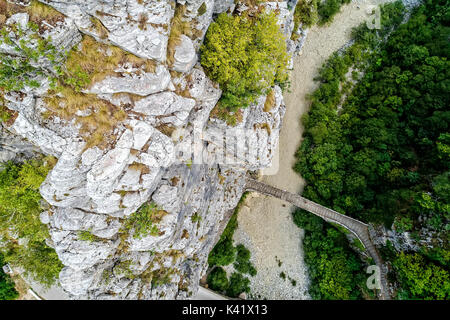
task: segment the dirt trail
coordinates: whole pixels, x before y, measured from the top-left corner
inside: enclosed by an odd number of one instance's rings
[[[309,299],[307,291],[308,285],[306,267],[304,263],[302,245],[303,231],[294,225],[291,214],[293,207],[275,198],[264,196],[260,196],[253,194],[247,199],[239,214],[238,220],[239,226],[234,235],[235,243],[244,243],[252,252],[252,260],[259,274],[251,279],[252,298],[280,299]],[[287,109],[283,122],[279,143],[279,168],[275,175],[265,175],[262,181],[273,186],[295,193],[301,192],[304,186],[304,181],[292,168],[295,163],[295,153],[300,145],[303,128],[300,121],[302,115],[308,110],[309,106],[306,96],[318,86],[313,80],[324,61],[335,51],[339,49],[349,41],[352,28],[367,20],[368,1],[359,1],[343,7],[331,25],[320,28],[316,26],[310,29],[301,55],[296,57],[294,61],[294,69],[291,76],[291,92],[284,94]],[[382,3],[388,1],[370,1],[370,5]],[[283,271],[286,277],[285,281],[279,276]],[[263,174],[271,171],[266,169]]]

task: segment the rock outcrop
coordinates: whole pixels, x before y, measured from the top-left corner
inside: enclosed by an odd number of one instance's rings
[[[11,139],[8,149],[0,154],[6,160],[34,148],[58,158],[58,162],[48,175],[40,190],[43,197],[50,205],[50,209],[41,214],[41,221],[48,225],[51,237],[50,243],[65,266],[58,281],[73,299],[186,299],[197,293],[199,281],[207,267],[207,257],[217,239],[219,227],[227,212],[235,207],[243,191],[246,170],[255,170],[269,166],[275,151],[285,109],[281,89],[275,86],[272,93],[273,102],[268,109],[265,96],[259,97],[258,102],[245,110],[241,123],[233,127],[218,119],[210,119],[210,113],[221,96],[221,90],[205,74],[198,62],[198,51],[214,14],[235,9],[234,1],[192,0],[179,1],[121,0],[112,1],[60,0],[41,0],[65,15],[63,19],[44,32],[43,36],[51,40],[55,47],[63,47],[67,50],[79,43],[83,34],[93,36],[97,41],[113,45],[140,58],[152,60],[154,70],[147,72],[125,65],[118,65],[114,73],[93,84],[88,92],[111,104],[126,109],[127,118],[113,129],[113,140],[104,148],[88,146],[81,136],[76,122],[53,117],[49,119],[40,116],[46,108],[45,92],[49,89],[49,82],[40,78],[41,87],[34,89],[26,87],[20,94],[5,95],[8,108],[18,113],[7,129],[12,133],[2,133],[0,142]],[[124,221],[149,200],[167,213],[158,224],[158,234],[137,238],[124,229]],[[191,37],[183,36],[175,49],[172,64],[167,61],[169,35],[179,5],[186,9],[182,18],[190,22],[196,34]],[[289,37],[293,27],[292,16],[296,1],[264,2],[268,10],[277,10],[280,18],[280,27]],[[223,136],[238,139],[243,131],[248,139],[242,144],[237,144],[243,153],[255,152],[255,158],[235,156],[234,142],[220,143]],[[27,13],[20,13],[11,18],[26,27]],[[81,240],[80,232],[90,232],[94,241]],[[288,36],[289,47],[293,50],[298,47]],[[11,53],[7,47],[0,47],[1,54]],[[234,157],[235,162],[222,161]]]

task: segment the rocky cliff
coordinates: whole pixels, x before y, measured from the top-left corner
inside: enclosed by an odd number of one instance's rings
[[[221,96],[221,89],[208,78],[199,63],[199,49],[209,25],[217,13],[248,10],[245,5],[223,0],[155,0],[40,0],[62,14],[55,19],[40,19],[39,33],[57,48],[84,50],[98,46],[94,59],[105,60],[103,69],[109,71],[100,77],[84,93],[84,106],[71,117],[64,116],[60,113],[44,116],[52,103],[48,96],[54,93],[47,77],[36,73],[39,88],[27,86],[4,96],[6,106],[15,113],[13,118],[2,126],[0,158],[6,160],[35,151],[55,156],[59,160],[40,188],[41,194],[50,206],[41,216],[41,221],[48,226],[51,237],[47,243],[55,249],[64,266],[59,278],[60,285],[75,299],[186,299],[197,292],[200,277],[206,272],[208,254],[216,242],[219,228],[226,212],[234,208],[242,194],[245,172],[269,166],[278,142],[278,136],[285,109],[280,87],[273,90],[273,105],[269,110],[264,107],[267,97],[261,96],[257,103],[244,110],[241,121],[234,127],[209,116]],[[140,238],[124,227],[127,218],[148,201],[163,210],[164,214],[157,224],[157,233]],[[126,111],[125,115],[106,131],[96,131],[103,143],[95,145],[88,140],[83,125],[99,126],[101,118],[94,118],[94,124],[88,121],[97,110],[85,106],[91,102]],[[291,52],[300,47],[290,39],[293,26],[292,16],[296,1],[261,2],[260,6],[276,11]],[[234,162],[227,162],[235,153],[235,143],[223,142],[226,135],[238,140],[243,131],[246,136],[243,153],[254,149],[257,157],[234,157]],[[20,24],[27,37],[30,13],[20,11],[7,19],[4,24]],[[179,21],[188,22],[192,32],[171,43],[171,31]],[[1,44],[0,51],[3,55],[14,54],[8,44]],[[47,59],[40,59],[38,63],[42,68],[52,69]],[[93,241],[80,238],[81,231],[91,233]],[[125,57],[134,56],[114,62],[119,49]],[[28,6],[27,1],[13,1],[21,6]],[[94,38],[96,43],[83,40],[88,36]],[[57,100],[56,107],[64,105],[64,100]]]

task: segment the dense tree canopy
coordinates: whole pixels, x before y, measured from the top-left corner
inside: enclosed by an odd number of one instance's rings
[[[450,79],[450,41],[450,18],[448,1],[440,0],[429,0],[414,11],[409,21],[401,25],[403,8],[400,2],[382,7],[382,30],[368,30],[364,25],[353,32],[357,42],[342,54],[335,54],[322,68],[319,75],[320,87],[311,96],[311,111],[302,119],[305,126],[304,140],[297,154],[298,160],[295,169],[308,181],[303,195],[338,211],[358,218],[367,222],[382,223],[401,232],[410,231],[413,238],[419,238],[422,230],[426,229],[439,239],[434,246],[448,253],[449,209],[449,167]],[[423,256],[393,254],[389,259],[396,265],[395,270],[403,292],[402,297],[444,298],[443,294],[431,288],[438,279],[444,287],[448,285],[448,260],[440,258],[436,267],[431,265],[430,254]],[[429,272],[435,275],[429,279],[418,279],[418,273],[406,271],[408,263],[429,266]],[[429,290],[421,290],[420,286],[430,286]],[[349,80],[348,75],[350,68],[354,69]]]

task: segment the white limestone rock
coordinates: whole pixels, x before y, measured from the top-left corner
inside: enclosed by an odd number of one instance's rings
[[[245,109],[242,122],[231,128],[221,120],[213,119],[209,122],[204,135],[204,139],[209,142],[208,152],[212,155],[225,155],[223,162],[237,168],[245,168],[249,170],[254,170],[271,166],[272,159],[276,151],[283,117],[285,112],[285,106],[283,100],[281,89],[276,85],[273,90],[274,92],[274,103],[270,110],[264,111],[265,108],[266,96],[261,96],[256,103]]]
[[[63,264],[75,270],[81,270],[89,268],[106,259],[114,253],[119,244],[119,240],[113,241],[106,240],[102,241],[92,241],[78,240],[78,236],[74,233],[70,232],[58,242],[55,241],[55,250]],[[49,229],[51,234],[53,229]]]
[[[197,55],[192,40],[186,36],[182,34],[180,44],[175,48],[174,59],[175,61],[172,67],[173,70],[186,73],[190,71],[193,67],[197,61]]]
[[[144,58],[154,59],[161,62],[165,60],[167,47],[168,31],[170,23],[174,13],[174,9],[172,6],[173,1],[144,1],[141,3],[135,0],[99,1],[70,0],[46,0],[42,2],[47,3],[71,18],[72,18],[78,27],[85,32],[94,35],[100,40],[100,32],[94,28],[90,17],[94,17],[100,21],[107,32],[106,36],[109,41],[127,51]]]
[[[93,268],[82,270],[76,270],[69,267],[64,267],[59,275],[59,282],[63,289],[74,296],[80,296],[86,293],[89,288],[94,280],[95,274],[94,275],[95,268]]]
[[[10,130],[16,134],[21,136],[31,141],[37,146],[44,152],[55,156],[59,156],[63,152],[64,148],[67,144],[66,140],[60,137],[54,132],[40,126],[32,122],[20,113],[19,114],[15,121],[11,127]]]
[[[87,212],[72,208],[60,208],[60,207],[53,210],[52,215],[47,218],[49,219],[43,218],[54,228],[72,231],[87,231],[98,237],[110,239],[117,234],[121,225],[116,219],[111,219],[106,215],[89,213]],[[43,216],[41,214],[41,222]]]
[[[6,22],[7,25],[17,24],[23,30],[27,30],[28,28],[29,17],[28,13],[19,13],[12,15]]]
[[[171,212],[177,212],[179,208],[180,204],[180,200],[177,195],[178,195],[178,188],[170,186],[166,184],[163,184],[156,190],[152,196],[152,200],[160,207],[164,210]]]
[[[133,110],[148,116],[150,121],[155,121],[155,123],[169,123],[178,126],[184,125],[192,109],[195,107],[196,100],[182,97],[172,92],[167,91],[160,93],[151,95],[136,102]]]
[[[90,88],[89,92],[97,94],[111,94],[124,92],[144,96],[163,91],[168,87],[171,77],[169,72],[166,67],[161,65],[156,68],[155,73],[147,73],[147,72],[136,74],[126,74],[121,77],[114,77],[110,76],[101,81],[96,83]]]

